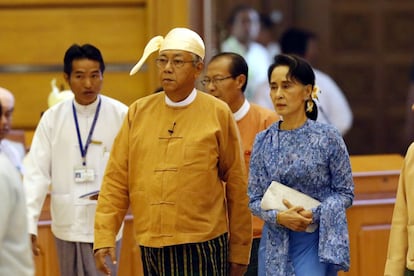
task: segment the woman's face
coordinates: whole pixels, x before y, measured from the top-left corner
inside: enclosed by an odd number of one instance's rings
[[[276,111],[279,115],[283,116],[284,120],[291,118],[306,116],[304,106],[305,101],[310,98],[311,89],[311,85],[304,85],[292,79],[288,79],[287,76],[289,70],[289,66],[276,66],[272,72],[270,80],[270,95],[274,106]]]

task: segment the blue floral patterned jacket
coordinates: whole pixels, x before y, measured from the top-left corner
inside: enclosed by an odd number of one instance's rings
[[[271,181],[275,180],[311,196],[322,202],[320,206],[312,210],[314,222],[319,224],[319,258],[321,262],[333,264],[339,270],[349,270],[350,258],[348,229],[346,215],[346,209],[352,205],[354,194],[354,187],[348,151],[341,135],[333,126],[313,121],[308,119],[303,126],[293,130],[281,130],[278,123],[273,124],[270,128],[258,134],[254,144],[250,162],[250,168],[248,192],[250,199],[249,206],[253,214],[263,219],[269,228],[265,255],[266,275],[294,275],[293,266],[289,259],[289,234],[290,230],[276,223],[277,210],[263,210],[260,206],[261,200]]]

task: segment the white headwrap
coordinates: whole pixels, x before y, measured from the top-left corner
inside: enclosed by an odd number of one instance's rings
[[[185,28],[174,28],[164,38],[161,36],[156,36],[151,39],[147,44],[144,50],[144,52],[141,58],[138,62],[132,69],[129,74],[132,75],[139,71],[141,67],[148,57],[154,52],[158,50],[160,52],[164,50],[182,50],[190,52],[195,54],[199,56],[204,60],[205,52],[205,46],[203,41],[201,37],[195,32],[189,29]]]

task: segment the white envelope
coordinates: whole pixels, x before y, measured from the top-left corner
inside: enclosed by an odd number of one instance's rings
[[[301,192],[280,183],[276,181],[272,181],[271,185],[269,186],[264,195],[261,202],[261,208],[265,210],[275,210],[282,211],[287,210],[286,206],[283,203],[283,199],[288,200],[292,205],[297,206],[303,206],[307,210],[317,207],[320,203],[319,201]],[[314,232],[318,226],[316,224],[312,224],[307,227],[306,232]]]

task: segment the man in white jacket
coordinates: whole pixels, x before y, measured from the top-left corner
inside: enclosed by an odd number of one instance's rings
[[[8,158],[3,151],[0,150],[0,200],[2,204],[0,211],[0,275],[9,275],[30,276],[34,276],[34,267],[30,247],[30,241],[27,232],[26,210],[24,192],[19,173]],[[3,120],[0,120],[0,130],[3,125]],[[2,114],[2,107],[0,101],[0,114]]]
[[[84,275],[100,275],[96,269],[93,255],[94,225],[94,220],[97,198],[82,197],[82,195],[100,189],[101,182],[113,141],[121,125],[128,107],[118,101],[100,94],[102,88],[105,65],[100,51],[92,45],[86,44],[81,46],[74,44],[66,52],[64,59],[64,77],[74,94],[74,100],[68,99],[53,106],[44,113],[36,129],[29,154],[24,182],[27,198],[29,229],[32,239],[32,247],[34,254],[38,254],[39,250],[36,239],[38,219],[46,196],[50,191],[51,205],[52,231],[55,237],[58,255],[60,271],[62,276]],[[120,239],[121,229],[116,238]]]

